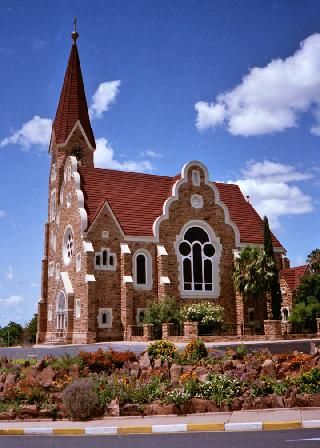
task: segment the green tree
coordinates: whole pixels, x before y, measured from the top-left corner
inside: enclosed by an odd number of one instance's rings
[[[289,318],[290,322],[301,325],[306,329],[312,332],[316,332],[316,318],[320,316],[320,274],[314,274],[310,275],[306,275],[302,280],[298,288],[294,307]]]
[[[250,295],[256,297],[269,291],[270,281],[275,277],[274,261],[265,254],[264,250],[254,247],[249,246],[241,250],[238,258],[236,259],[234,264],[233,281],[235,289],[246,297]]]
[[[8,325],[0,329],[0,338],[2,342],[2,345],[7,345],[11,346],[20,344],[22,340],[23,331],[23,327],[19,324],[12,321],[10,321]]]
[[[320,249],[318,248],[316,248],[309,254],[306,261],[309,264],[312,271],[317,274],[320,274]]]
[[[264,251],[267,257],[273,260],[274,268],[274,276],[270,277],[269,292],[271,296],[272,311],[272,315],[273,319],[277,320],[281,319],[281,293],[279,281],[279,276],[274,254],[272,239],[272,236],[269,225],[268,219],[265,215],[264,220]]]
[[[25,332],[29,340],[34,343],[36,342],[37,324],[37,319],[38,315],[36,314],[34,314],[33,318],[27,323],[24,329]]]
[[[148,302],[146,308],[143,322],[147,324],[160,325],[163,323],[179,323],[179,312],[175,298],[169,296],[165,296],[165,297],[158,299],[153,300]]]

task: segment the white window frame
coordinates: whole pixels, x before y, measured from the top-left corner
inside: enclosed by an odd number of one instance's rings
[[[198,194],[193,194],[190,199],[191,205],[194,208],[199,209],[203,208],[204,202],[202,196]]]
[[[56,189],[54,189],[51,191],[50,198],[50,220],[51,222],[55,220],[56,218],[57,210],[57,206],[56,199],[57,201],[56,193]]]
[[[65,331],[67,328],[67,299],[66,295],[64,291],[60,291],[56,298],[56,313],[55,327],[57,331]],[[62,300],[61,301],[63,295],[64,299],[64,307],[60,307]]]
[[[96,270],[109,271],[116,271],[117,265],[117,259],[116,254],[110,251],[110,248],[103,247],[99,250],[101,251],[94,254],[94,265]],[[106,264],[103,264],[103,252],[107,252],[106,256],[107,260]],[[97,262],[96,257],[99,256],[100,258],[100,264],[97,264]],[[113,257],[113,263],[111,266],[110,261],[110,257]]]
[[[107,230],[103,230],[101,234],[102,239],[108,239],[109,237],[109,231]]]
[[[174,243],[174,247],[178,262],[179,278],[179,290],[182,298],[219,298],[220,294],[220,261],[222,250],[222,246],[219,239],[209,224],[203,221],[197,220],[192,220],[184,225],[179,235],[178,234]],[[215,247],[215,253],[211,259],[212,261],[212,276],[213,286],[211,291],[203,290],[184,290],[183,265],[183,261],[184,257],[179,253],[179,246],[182,241],[184,241],[184,235],[190,227],[200,227],[208,234],[209,242]]]
[[[52,229],[50,233],[50,245],[54,252],[56,251],[56,234],[54,230]]]
[[[52,306],[53,305],[48,305],[48,315],[47,313],[48,318],[48,322],[52,322],[53,315]]]
[[[56,263],[55,271],[55,275],[56,281],[59,281],[60,279],[60,263]]]
[[[112,308],[99,308],[97,319],[98,319],[98,327],[102,329],[108,329],[112,328],[113,316],[112,312]],[[106,313],[109,318],[106,323],[103,323],[103,314]]]
[[[201,179],[199,170],[192,170],[192,184],[195,186],[200,186],[201,182]]]
[[[81,315],[81,301],[80,299],[76,299],[75,302],[75,319],[80,319]]]
[[[285,306],[286,307],[281,307],[281,321],[284,322],[288,322],[288,319],[290,315],[290,312],[289,307]],[[286,310],[288,314],[288,317],[285,321],[284,317],[284,315],[283,311]]]
[[[66,199],[67,208],[70,208],[71,206],[72,196],[71,192],[68,192],[67,195],[67,201]]]
[[[54,262],[50,262],[48,266],[48,275],[49,277],[53,277],[54,276],[55,268],[55,264]]]
[[[56,166],[57,165],[53,164],[51,170],[50,181],[53,182],[56,180]]]
[[[80,252],[76,254],[76,272],[80,272],[81,270],[81,254]]]
[[[133,284],[135,289],[151,290],[152,288],[153,281],[152,270],[152,257],[149,251],[145,249],[137,249],[133,255]],[[137,283],[137,257],[142,254],[145,258],[146,276],[146,283],[144,284]]]
[[[68,225],[65,230],[63,240],[63,246],[62,251],[63,259],[65,266],[69,266],[72,261],[74,253],[74,247],[75,243],[74,238],[74,233],[72,228],[71,225]],[[72,246],[70,249],[69,244],[69,236],[70,232],[72,236]],[[69,256],[68,254],[71,250],[71,255]]]

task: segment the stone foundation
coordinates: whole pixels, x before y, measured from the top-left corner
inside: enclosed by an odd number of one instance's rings
[[[265,320],[264,323],[264,329],[265,339],[270,340],[281,339],[282,337],[282,329],[281,324],[283,323],[279,320]]]

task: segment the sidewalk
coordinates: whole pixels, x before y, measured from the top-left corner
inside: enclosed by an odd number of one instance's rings
[[[172,415],[168,416],[122,417],[107,417],[102,419],[83,422],[59,421],[54,422],[50,420],[14,421],[0,422],[0,435],[28,435],[32,434],[47,435],[101,435],[159,433],[168,433],[198,431],[254,431],[284,429],[311,428],[320,428],[320,408],[299,408],[294,409],[275,409],[211,413],[199,414],[191,414],[183,416]]]

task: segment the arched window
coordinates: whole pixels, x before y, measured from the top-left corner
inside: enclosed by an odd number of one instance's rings
[[[133,265],[134,273],[133,271],[134,283],[135,287],[140,288],[147,289],[151,289],[152,285],[152,261],[151,256],[149,252],[143,249],[142,249],[135,252],[133,260]]]
[[[282,319],[285,323],[286,322],[288,321],[289,313],[288,309],[286,308],[282,308]]]
[[[63,291],[61,291],[58,295],[56,301],[56,330],[62,331],[66,329],[67,327],[67,316],[66,303],[66,299],[65,295]]]
[[[102,315],[102,324],[107,324],[107,313],[104,312]]]
[[[52,190],[50,198],[50,221],[54,221],[56,217],[56,189]]]
[[[179,258],[180,268],[180,291],[192,295],[214,295],[219,295],[219,263],[221,248],[219,240],[215,237],[213,232],[206,230],[207,225],[203,227],[196,225],[192,225],[182,232],[182,237],[178,239],[177,252]]]
[[[68,265],[71,261],[74,249],[74,241],[73,234],[71,226],[68,226],[65,231],[63,243],[63,258],[65,265]]]

